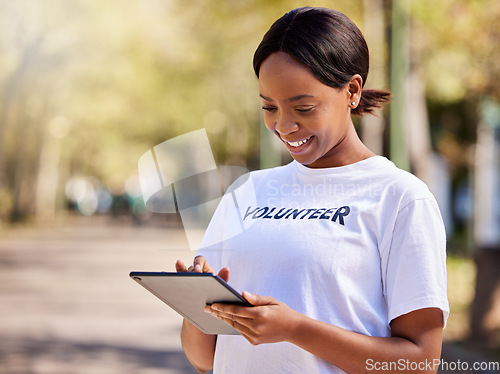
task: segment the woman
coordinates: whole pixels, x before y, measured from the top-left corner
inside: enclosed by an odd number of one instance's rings
[[[177,271],[215,272],[228,281],[237,289],[247,291],[242,294],[254,307],[215,304],[205,310],[239,330],[240,336],[207,336],[187,321],[183,323],[181,338],[186,355],[199,372],[214,369],[214,373],[328,373],[403,372],[436,373],[438,366],[442,340],[442,330],[449,312],[446,295],[445,232],[436,201],[424,184],[412,175],[396,168],[389,160],[373,154],[358,138],[351,117],[371,112],[389,100],[389,92],[362,89],[368,74],[368,49],[359,29],[343,13],[321,8],[299,8],[286,14],[274,23],[255,52],[254,67],[258,79],[266,127],[281,140],[294,158],[293,162],[281,167],[253,172],[232,195],[223,198],[208,228],[203,247],[189,269],[179,260],[176,265]],[[245,228],[239,235],[227,235],[239,226]],[[242,222],[228,218],[235,209]]]

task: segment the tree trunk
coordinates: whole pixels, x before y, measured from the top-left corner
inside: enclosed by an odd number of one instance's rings
[[[474,184],[475,188],[474,236],[478,251],[476,257],[477,274],[475,295],[471,310],[471,339],[488,344],[500,344],[500,210],[500,122],[500,106],[496,102],[484,100],[481,104],[481,121],[478,127],[478,134],[476,147]]]
[[[387,62],[385,58],[386,53],[384,0],[364,0],[364,34],[370,50],[370,76],[368,86],[379,90],[387,85],[386,66]],[[385,124],[382,114],[379,110],[376,116],[362,116],[361,125],[362,130],[361,134],[363,143],[373,152],[379,155],[383,155],[383,136]]]

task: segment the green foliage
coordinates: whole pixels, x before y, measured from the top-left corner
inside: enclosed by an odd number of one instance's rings
[[[36,200],[45,194],[38,186],[44,178],[52,179],[51,188],[60,197],[66,180],[74,174],[94,176],[104,184],[122,185],[128,176],[136,172],[138,158],[149,148],[172,137],[195,129],[206,128],[218,163],[257,165],[259,137],[259,111],[258,86],[252,70],[253,53],[263,34],[274,20],[289,10],[305,4],[298,0],[194,0],[190,2],[153,0],[41,0],[0,1],[0,189],[12,215],[35,214]],[[495,0],[441,1],[420,0],[413,2],[414,44],[425,74],[429,96],[434,100],[455,101],[486,92],[498,96],[499,60],[497,21],[500,8]],[[309,5],[333,7],[348,14],[363,30],[363,0],[310,1]],[[54,118],[64,118],[69,126],[65,131],[57,133],[50,129]],[[43,170],[56,170],[49,176],[43,174]]]
[[[445,330],[445,340],[459,340],[467,338],[469,331],[469,311],[474,295],[474,290],[476,274],[476,269],[473,261],[469,258],[465,258],[453,256],[448,256],[447,261],[447,271],[448,295],[450,306],[450,313],[453,318],[449,318],[447,326]]]
[[[463,100],[473,100],[478,97],[490,95],[500,99],[500,89],[497,83],[500,76],[500,29],[497,24],[500,17],[500,3],[495,0],[421,0],[412,2],[413,7],[412,11],[414,24],[412,44],[415,52],[418,56],[426,77],[429,98],[444,102],[457,102]]]

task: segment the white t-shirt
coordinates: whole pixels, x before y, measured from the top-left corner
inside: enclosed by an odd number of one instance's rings
[[[225,195],[213,217],[199,251],[217,271],[225,265],[231,269],[229,283],[238,290],[273,297],[311,318],[366,335],[383,337],[390,336],[390,320],[414,310],[430,307],[441,308],[445,323],[449,312],[446,290],[446,264],[445,233],[438,205],[426,186],[414,176],[395,167],[393,163],[380,155],[346,166],[322,169],[308,168],[295,161],[285,166],[253,172],[236,182],[232,192]],[[343,373],[339,368],[287,342],[253,346],[241,336],[218,336],[215,356],[214,373]]]

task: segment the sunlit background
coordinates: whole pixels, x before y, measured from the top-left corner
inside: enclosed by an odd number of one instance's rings
[[[123,301],[112,304],[94,321],[84,310],[85,302],[71,304],[74,295],[68,291],[37,297],[65,281],[53,273],[62,272],[77,286],[89,281],[85,273],[97,263],[103,276],[108,265],[117,271],[103,284],[93,277],[95,288],[116,287],[121,299],[131,304],[152,298],[127,279],[127,270],[172,270],[175,257],[192,257],[176,214],[155,214],[144,208],[136,164],[143,153],[166,140],[197,129],[206,129],[217,165],[242,166],[251,170],[286,163],[291,159],[262,129],[257,82],[252,69],[252,54],[270,24],[291,8],[307,5],[327,6],[345,12],[364,33],[371,51],[371,68],[366,87],[391,88],[395,100],[377,116],[355,121],[363,140],[374,152],[388,157],[426,182],[438,199],[447,228],[448,246],[449,295],[452,311],[444,336],[447,356],[500,362],[500,4],[497,0],[345,0],[316,1],[272,0],[42,0],[0,0],[0,270],[0,317],[11,324],[0,346],[0,373],[89,373],[70,364],[98,358],[94,372],[166,373],[191,372],[183,362],[175,323],[167,346],[173,360],[163,361],[161,333],[155,339],[156,357],[141,335],[141,313],[122,314],[129,304]],[[167,310],[153,300],[142,309],[154,309],[160,330]],[[67,316],[63,324],[36,316],[38,307],[48,315]],[[89,290],[88,301],[104,304],[119,297],[107,295],[95,300]],[[86,327],[84,343],[79,340],[79,331],[66,335],[79,324]],[[50,339],[57,339],[61,349],[43,351]],[[75,249],[82,267],[70,260]],[[106,336],[95,321],[108,325]],[[24,320],[17,306],[29,309]],[[49,360],[66,362],[62,370]],[[124,329],[131,330],[123,349]],[[89,333],[90,325],[100,332],[94,336]],[[128,366],[123,366],[122,356],[129,356]],[[66,342],[73,341],[71,350],[65,350]],[[126,328],[115,320],[121,315]],[[43,278],[45,287],[34,287]]]

